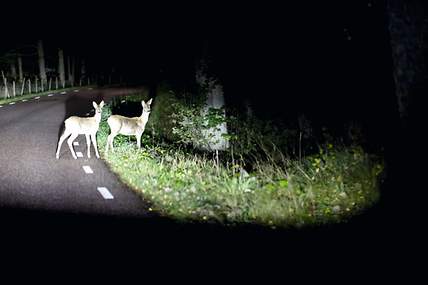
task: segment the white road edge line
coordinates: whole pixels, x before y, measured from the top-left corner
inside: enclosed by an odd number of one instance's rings
[[[4,107],[2,106],[4,105],[0,105],[0,108]]]
[[[105,199],[114,199],[114,197],[106,187],[97,187],[97,189],[103,197]]]
[[[73,142],[74,147],[75,146],[79,146],[79,142]]]
[[[93,174],[94,173],[90,166],[85,165],[84,167],[83,165],[83,170],[84,170],[86,174]]]
[[[80,158],[84,157],[83,156],[83,153],[81,152],[76,152],[76,156]]]

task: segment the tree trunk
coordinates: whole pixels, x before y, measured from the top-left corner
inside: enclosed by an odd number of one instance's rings
[[[3,80],[4,86],[4,98],[8,98],[10,97],[9,95],[8,86],[7,79],[4,74],[3,69],[1,72]]]
[[[16,79],[17,78],[17,74],[15,62],[14,60],[12,63],[11,61],[11,75],[13,79]]]
[[[25,80],[24,78],[21,82],[21,91],[20,95],[22,96],[24,94],[25,84]]]
[[[81,63],[80,77],[82,81],[85,79],[86,75],[86,65],[85,60],[82,60]]]
[[[74,86],[74,78],[73,74],[72,61],[70,56],[67,56],[67,62],[68,78],[69,84],[72,86]]]
[[[76,67],[76,59],[73,55],[72,60],[72,70],[71,68],[72,72],[72,85],[73,87],[75,83]]]
[[[62,49],[59,49],[58,52],[59,63],[58,67],[58,71],[60,79],[61,84],[64,89],[65,85],[65,73],[64,58],[64,54]]]
[[[19,79],[21,83],[24,83],[23,71],[22,64],[22,59],[21,55],[18,55],[17,59],[18,65],[18,69]]]
[[[426,72],[424,65],[424,50],[427,24],[424,20],[423,9],[421,2],[417,1],[389,0],[387,3],[388,26],[392,51],[393,69],[393,76],[395,84],[395,91],[402,123],[406,123],[413,107],[418,107],[414,103],[415,97],[419,93],[423,93],[424,84],[424,76]]]
[[[39,64],[40,75],[41,83],[42,87],[45,83],[46,85],[47,80],[45,64],[45,58],[44,56],[43,41],[39,39],[37,47],[38,52]]]
[[[196,75],[196,80],[197,84],[202,88],[200,89],[206,90],[206,102],[204,111],[206,115],[211,108],[218,109],[222,109],[221,114],[225,119],[226,115],[223,108],[225,105],[223,87],[215,77],[210,77],[207,73],[207,65],[202,60],[197,70]],[[224,121],[215,127],[211,128],[204,132],[204,135],[208,143],[207,149],[211,150],[226,150],[229,146],[228,141],[223,137],[228,133],[227,126]]]

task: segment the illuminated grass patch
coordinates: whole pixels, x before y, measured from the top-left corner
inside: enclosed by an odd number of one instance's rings
[[[213,221],[226,224],[254,223],[275,227],[296,227],[346,221],[352,216],[373,205],[379,198],[379,176],[383,169],[383,164],[367,154],[358,146],[337,148],[331,145],[321,148],[318,154],[305,157],[300,161],[286,158],[280,153],[283,159],[258,161],[249,174],[238,164],[217,164],[215,159],[209,155],[197,154],[166,145],[151,145],[149,135],[143,134],[143,149],[137,150],[135,142],[126,137],[119,137],[115,140],[116,152],[102,156],[113,171],[119,175],[123,181],[153,204],[152,209],[164,215],[187,222],[194,221]],[[99,147],[103,154],[109,129],[104,121],[98,134]]]

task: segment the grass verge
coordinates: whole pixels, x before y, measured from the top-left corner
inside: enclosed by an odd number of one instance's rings
[[[143,149],[136,149],[135,140],[119,135],[115,140],[115,152],[106,154],[104,152],[107,137],[109,133],[109,128],[105,121],[101,123],[98,135],[98,144],[104,159],[113,171],[128,185],[153,204],[152,210],[172,218],[186,222],[197,221],[217,222],[229,225],[245,223],[258,224],[274,227],[297,227],[345,221],[374,204],[379,198],[379,179],[383,169],[382,161],[365,153],[362,148],[357,146],[341,147],[328,144],[320,148],[318,153],[298,160],[288,159],[280,153],[271,154],[283,159],[269,160],[269,154],[266,160],[257,162],[249,174],[238,164],[218,163],[216,159],[208,155],[187,152],[176,147],[162,144],[154,144],[148,134],[144,134],[142,141]]]

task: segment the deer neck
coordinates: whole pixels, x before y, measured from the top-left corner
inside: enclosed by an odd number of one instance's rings
[[[139,119],[140,119],[141,122],[145,125],[147,123],[149,115],[151,114],[147,112],[145,112],[143,110],[143,112]]]
[[[99,124],[101,120],[101,113],[96,113],[94,116],[95,121]]]

